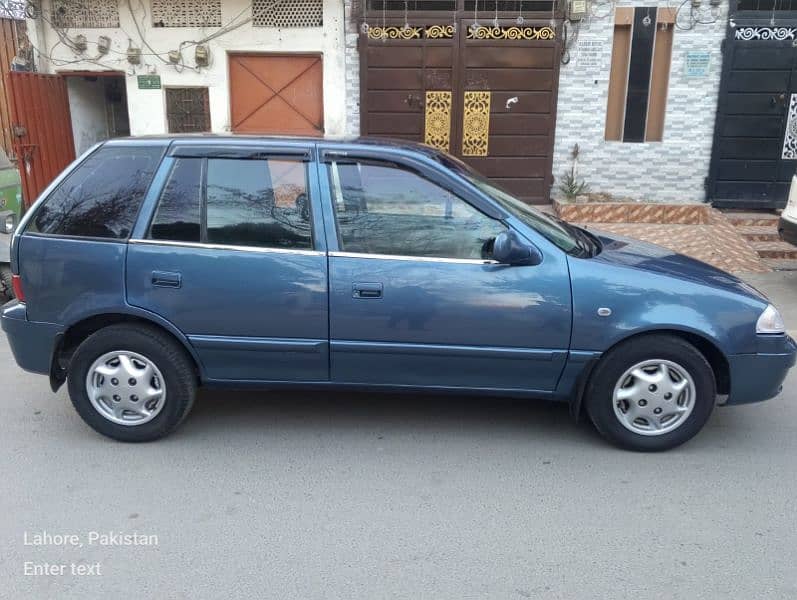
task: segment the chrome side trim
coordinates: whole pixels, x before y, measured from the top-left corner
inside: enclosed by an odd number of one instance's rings
[[[281,248],[273,248],[249,246],[228,245],[196,242],[186,242],[167,240],[143,239],[130,239],[129,244],[135,244],[180,247],[219,250],[226,250],[272,254],[288,254],[310,256],[325,256],[325,252],[314,250],[308,250]]]
[[[391,255],[345,252],[334,251],[329,253],[329,257],[374,259],[383,260],[393,260],[423,262],[465,264],[488,265],[497,265],[502,264],[497,261],[488,259],[463,259],[435,257],[423,257],[400,255]]]

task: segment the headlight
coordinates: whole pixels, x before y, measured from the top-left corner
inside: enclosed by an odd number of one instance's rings
[[[761,334],[780,334],[785,333],[785,324],[779,312],[774,306],[769,304],[759,317],[756,324],[756,333]]]
[[[4,233],[9,234],[13,233],[15,226],[15,216],[12,214],[6,216],[3,222],[3,229]]]

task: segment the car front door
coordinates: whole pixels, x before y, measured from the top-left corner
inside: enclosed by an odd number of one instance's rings
[[[482,211],[451,174],[420,161],[329,150],[323,152],[318,174],[325,194],[324,205],[329,245],[331,370],[332,381],[367,384],[551,392],[555,387],[566,360],[571,326],[570,288],[565,255],[551,251],[538,266],[507,266],[489,259],[493,239],[508,226]]]
[[[265,145],[216,146],[201,142],[175,142],[164,160],[141,213],[153,217],[140,219],[129,244],[126,275],[128,303],[160,315],[184,333],[196,350],[208,380],[245,381],[323,381],[329,379],[327,262],[315,167],[310,169],[313,147],[308,143],[277,148]]]

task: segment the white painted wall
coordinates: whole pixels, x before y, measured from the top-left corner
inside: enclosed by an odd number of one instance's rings
[[[94,144],[107,139],[109,135],[105,107],[105,95],[103,82],[101,77],[91,81],[83,77],[67,77],[67,86],[76,156],[78,156]]]
[[[149,51],[139,37],[129,7],[131,5],[148,44],[158,52],[176,49],[181,41],[198,40],[215,32],[219,28],[152,28],[148,0],[142,0],[147,12],[145,16],[138,1],[120,0],[120,29],[69,29],[69,37],[84,34],[89,42],[88,51],[80,57],[60,41],[55,31],[44,21],[29,22],[32,43],[40,51],[39,70],[43,72],[65,72],[79,70],[116,70],[126,73],[128,105],[132,135],[164,133],[167,129],[164,90],[138,90],[136,74],[159,74],[164,87],[208,86],[212,130],[219,133],[230,132],[230,117],[227,52],[293,52],[320,53],[323,57],[323,89],[325,134],[331,136],[343,136],[347,128],[345,80],[344,0],[323,0],[323,28],[277,28],[254,27],[249,23],[208,43],[211,55],[211,65],[197,73],[187,68],[180,72],[171,65],[166,65],[152,56],[142,56],[144,64],[134,67],[127,62],[128,34],[145,55]],[[243,18],[250,14],[248,0],[222,0],[222,24],[228,23],[243,11]],[[96,61],[90,59],[97,57],[96,42],[100,35],[110,36],[112,52]],[[193,47],[182,51],[186,64],[193,66]],[[43,0],[43,10],[49,15],[50,0]]]
[[[570,63],[561,67],[554,149],[553,174],[558,183],[571,165],[570,153],[576,143],[580,149],[578,172],[594,192],[604,192],[637,200],[669,202],[701,202],[705,200],[704,180],[708,175],[722,64],[721,46],[727,24],[727,6],[715,23],[697,25],[690,31],[674,30],[671,67],[663,137],[661,142],[627,143],[604,140],[614,22],[614,11],[609,9],[603,18],[593,18],[582,21],[579,40],[593,42],[600,50],[600,68],[596,69],[579,55],[578,41],[572,48]],[[711,57],[706,77],[688,78],[685,72],[686,57],[689,51],[708,52]],[[671,0],[618,0],[615,6],[678,6]],[[556,182],[552,191],[552,197],[562,197]]]

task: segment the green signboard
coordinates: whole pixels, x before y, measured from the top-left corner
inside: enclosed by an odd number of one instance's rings
[[[161,79],[159,75],[138,75],[137,79],[138,81],[138,89],[161,89]]]

